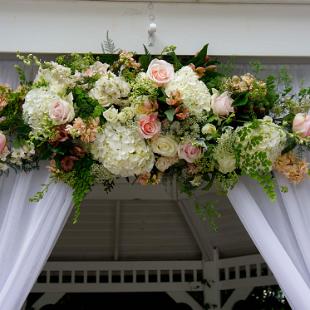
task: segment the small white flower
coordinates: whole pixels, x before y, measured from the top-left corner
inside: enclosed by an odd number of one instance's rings
[[[101,77],[100,79],[96,81],[94,88],[90,90],[89,95],[93,98],[97,100],[103,107],[107,107],[113,104],[117,104],[121,103],[122,98],[128,97],[130,91],[130,87],[128,83],[122,78],[117,76],[110,72]]]
[[[118,110],[116,108],[112,107],[110,107],[110,108],[102,113],[104,117],[108,122],[115,123],[118,121]]]

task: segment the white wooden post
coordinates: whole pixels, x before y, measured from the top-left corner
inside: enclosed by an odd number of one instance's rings
[[[217,249],[214,249],[213,254],[213,261],[203,262],[203,270],[204,280],[205,280],[203,289],[204,297],[204,304],[209,306],[209,309],[220,309],[220,297],[219,278],[218,259],[219,261],[218,253]]]

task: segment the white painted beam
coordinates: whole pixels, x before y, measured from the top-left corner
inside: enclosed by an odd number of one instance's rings
[[[166,292],[176,303],[182,303],[186,304],[190,306],[192,310],[203,310],[204,308],[191,296],[186,292],[168,292],[170,291]]]
[[[227,0],[223,3],[154,3],[154,8],[151,13],[147,3],[137,2],[75,1],[1,1],[0,18],[0,52],[6,52],[13,53],[17,51],[37,53],[41,52],[52,53],[75,52],[101,52],[100,43],[104,39],[105,33],[108,29],[117,46],[128,50],[143,51],[142,43],[147,43],[147,31],[150,21],[149,15],[154,14],[157,27],[154,46],[150,51],[157,54],[164,46],[173,44],[177,46],[179,54],[193,54],[206,42],[210,42],[210,53],[215,55],[287,56],[310,57],[310,45],[307,40],[310,27],[310,6],[308,0],[299,0],[297,5],[291,0],[286,0],[287,4],[269,4],[280,0],[246,0],[253,4],[235,3],[245,1]],[[255,2],[267,2],[259,5]]]
[[[120,201],[116,201],[115,210],[115,214],[114,233],[114,260],[118,260],[119,258],[120,234],[120,216],[121,208]]]
[[[182,213],[188,226],[202,253],[204,260],[213,260],[213,246],[210,241],[208,237],[208,231],[206,228],[206,223],[203,223],[201,219],[198,216],[190,200],[179,200],[177,202]]]

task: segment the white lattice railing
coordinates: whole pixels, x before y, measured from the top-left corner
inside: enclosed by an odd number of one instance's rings
[[[139,262],[48,262],[41,273],[32,291],[33,292],[58,292],[62,291],[69,292],[131,292],[138,291],[142,292],[157,291],[196,291],[203,290],[203,284],[206,283],[203,278],[203,261],[141,261]],[[276,281],[264,261],[260,255],[246,256],[219,260],[211,262],[204,262],[218,269],[218,287],[220,290],[269,285],[276,284]]]
[[[141,261],[139,262],[48,262],[41,273],[32,291],[33,292],[57,292],[61,291],[70,292],[129,292],[138,291],[142,292],[151,291],[185,291],[202,290],[202,261],[171,261],[159,262]]]
[[[219,288],[222,290],[229,289],[233,289],[243,287],[249,287],[270,285],[277,284],[269,268],[260,255],[248,255],[250,256],[235,257],[237,258],[222,259],[218,260],[218,268]]]

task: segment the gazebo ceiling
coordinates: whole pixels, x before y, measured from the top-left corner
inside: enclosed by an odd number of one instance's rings
[[[109,260],[194,260],[202,258],[203,248],[217,248],[221,258],[240,256],[257,253],[256,249],[225,196],[219,196],[214,193],[202,194],[196,199],[202,204],[207,201],[214,201],[222,217],[217,221],[218,228],[217,232],[211,230],[206,222],[202,222],[193,211],[193,200],[182,200],[190,212],[185,212],[176,198],[187,198],[176,194],[175,187],[171,185],[162,186],[149,186],[145,187],[127,184],[120,182],[109,195],[104,194],[100,188],[95,188],[82,207],[79,222],[75,224],[69,219],[51,255],[50,260],[72,261],[73,260],[86,261]]]

